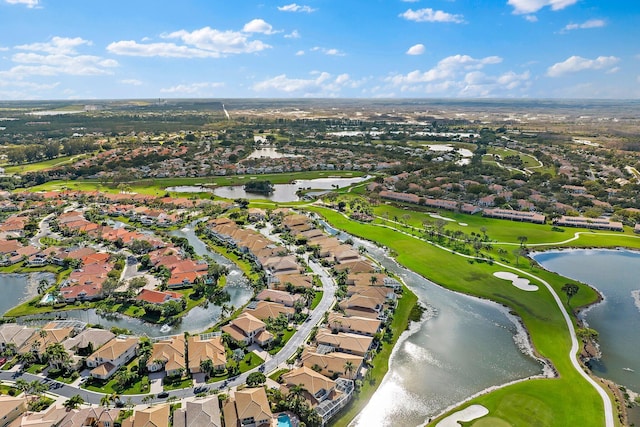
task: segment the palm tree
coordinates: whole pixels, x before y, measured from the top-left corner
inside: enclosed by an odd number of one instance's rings
[[[25,379],[21,378],[17,380],[16,379],[15,386],[17,388],[27,396],[29,393],[30,389],[30,385]]]
[[[37,290],[38,294],[44,294],[47,289],[48,289],[50,285],[47,279],[41,279],[38,284],[38,286]]]
[[[378,280],[377,276],[373,275],[370,278],[370,282],[371,286],[375,286],[377,284]]]
[[[290,401],[292,406],[291,408],[294,413],[299,413],[300,408],[303,402],[305,401],[304,394],[307,391],[302,385],[296,384],[289,387],[289,393]]]
[[[78,394],[76,394],[68,399],[64,402],[63,406],[69,411],[72,409],[76,409],[81,405],[84,403],[84,399]]]
[[[208,375],[210,376],[214,368],[213,363],[211,359],[205,359],[200,362],[200,369]]]
[[[103,395],[100,401],[100,405],[107,408],[110,406],[111,400],[110,396],[108,395]]]
[[[349,361],[347,361],[344,366],[344,370],[345,374],[349,373],[349,378],[352,379],[352,374],[355,368],[353,362]]]
[[[51,368],[58,369],[65,367],[69,364],[69,355],[63,345],[59,343],[53,343],[46,348],[45,355]]]
[[[21,354],[18,357],[21,362],[26,365],[29,365],[35,361],[37,357],[33,351],[29,351]]]
[[[48,386],[38,380],[34,380],[28,383],[31,391],[34,395],[39,396],[43,393],[48,390]]]

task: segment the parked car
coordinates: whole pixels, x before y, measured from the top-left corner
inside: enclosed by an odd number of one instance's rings
[[[165,391],[161,392],[157,394],[157,398],[167,398],[169,395],[169,393]]]

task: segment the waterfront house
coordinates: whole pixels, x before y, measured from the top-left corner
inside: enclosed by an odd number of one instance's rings
[[[129,362],[136,354],[138,346],[138,337],[118,337],[113,339],[92,354],[86,359],[86,363],[89,368],[93,368],[90,373],[92,377],[105,380],[109,378],[122,366]]]

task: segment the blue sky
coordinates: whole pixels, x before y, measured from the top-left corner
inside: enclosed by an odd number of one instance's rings
[[[55,99],[303,97],[396,98],[438,97],[451,98],[501,97],[528,98],[640,98],[640,0],[301,0],[297,1],[203,0],[0,0],[0,99]]]

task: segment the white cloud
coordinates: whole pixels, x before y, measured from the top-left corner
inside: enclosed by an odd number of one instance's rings
[[[258,92],[270,91],[275,93],[280,92],[304,96],[337,96],[344,87],[357,87],[362,82],[352,81],[348,74],[340,74],[334,78],[329,72],[312,72],[312,77],[307,79],[301,78],[289,78],[286,74],[282,74],[255,84],[254,83],[253,89]]]
[[[429,8],[415,10],[409,9],[398,16],[400,16],[407,20],[418,22],[443,22],[464,23],[463,15],[452,14],[442,11]]]
[[[11,50],[7,47],[4,47],[0,46],[0,52],[5,52]]]
[[[600,56],[595,59],[589,59],[578,56],[572,56],[562,62],[557,63],[549,67],[547,71],[547,76],[552,77],[558,77],[568,73],[572,73],[585,70],[598,70],[613,67],[619,60],[619,58],[612,56]]]
[[[528,21],[533,23],[538,21],[538,20],[537,16],[533,15],[526,15],[525,18]]]
[[[246,24],[245,24],[242,31],[249,33],[260,33],[269,35],[274,33],[273,27],[262,19],[254,19]]]
[[[34,8],[38,6],[39,4],[39,0],[4,0],[6,1],[6,3],[15,5],[16,4],[21,4],[26,6],[29,8]]]
[[[529,14],[534,13],[545,7],[549,6],[554,11],[561,10],[578,2],[578,0],[508,0],[507,4],[514,8],[513,14]]]
[[[59,37],[55,36],[50,41],[42,43],[35,43],[15,46],[18,49],[23,50],[43,52],[53,54],[75,54],[77,51],[77,47],[84,45],[91,45],[90,41],[78,37],[72,38]]]
[[[311,48],[310,51],[316,52],[320,52],[326,55],[333,56],[345,56],[345,53],[344,53],[337,49],[333,48],[325,48],[316,46]]]
[[[591,19],[593,20],[588,20],[583,23],[579,24],[574,23],[568,24],[563,28],[563,31],[569,31],[579,29],[587,29],[604,27],[607,23],[601,19]]]
[[[291,3],[291,4],[277,7],[279,11],[288,12],[298,12],[311,13],[316,11],[318,9],[311,8],[310,6],[304,5],[299,5],[295,3]]]
[[[137,79],[123,79],[119,81],[119,82],[123,84],[131,85],[135,86],[139,86],[143,84],[143,82]]]
[[[285,34],[284,37],[287,38],[293,39],[297,39],[301,37],[300,32],[299,34],[298,30],[294,30],[289,34]]]
[[[232,54],[242,54],[259,52],[272,47],[259,40],[250,40],[251,35],[246,32],[232,31],[222,31],[208,27],[204,27],[190,32],[185,30],[181,30],[161,35],[165,39],[175,39],[180,40],[182,44],[170,42],[141,43],[131,40],[116,41],[106,46],[109,52],[120,55],[151,57],[196,58],[216,58]],[[254,20],[247,24],[250,30],[267,29],[259,21],[265,22],[261,20]]]
[[[112,59],[107,59],[99,56],[78,54],[77,47],[92,45],[90,41],[79,38],[52,37],[49,41],[15,46],[16,49],[26,51],[16,53],[9,58],[15,65],[10,69],[1,72],[6,76],[14,76],[18,79],[32,75],[46,76],[63,75],[100,75],[113,74],[112,69],[118,66],[118,62]]]
[[[202,83],[182,84],[166,88],[161,88],[160,92],[164,93],[177,94],[200,95],[209,95],[212,93],[211,89],[216,89],[222,87],[224,87],[224,83],[218,82],[200,82]]]
[[[468,97],[483,96],[513,96],[516,91],[520,96],[531,84],[531,78],[528,70],[520,74],[510,71],[496,75],[490,75],[481,70],[488,66],[503,62],[501,57],[491,56],[476,59],[467,55],[454,55],[443,59],[434,67],[426,71],[416,70],[406,74],[397,74],[388,76],[384,81],[389,85],[379,89],[387,93],[399,90],[403,93],[412,93],[445,96],[464,96]]]
[[[75,56],[65,55],[44,55],[33,53],[18,53],[12,56],[12,61],[19,64],[11,69],[11,72],[28,75],[39,75],[48,76],[65,74],[78,76],[83,75],[99,75],[112,74],[111,68],[118,67],[118,62],[114,60],[91,55],[79,55]]]
[[[412,46],[407,50],[406,54],[411,55],[421,55],[425,53],[425,46],[422,44],[417,44]]]
[[[300,50],[296,52],[296,56],[303,56],[305,54],[304,50]]]

